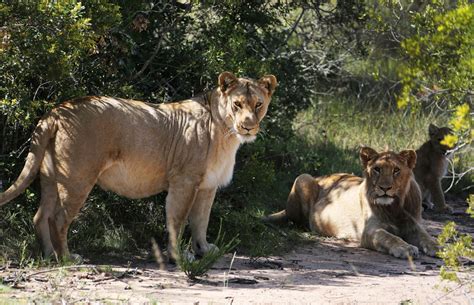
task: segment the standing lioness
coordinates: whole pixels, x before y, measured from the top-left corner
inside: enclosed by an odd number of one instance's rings
[[[210,212],[217,187],[227,185],[232,177],[236,152],[241,143],[253,141],[259,130],[259,124],[265,115],[277,82],[273,75],[267,75],[258,80],[236,78],[231,72],[223,72],[218,79],[219,87],[210,92],[181,102],[155,105],[138,101],[106,97],[86,97],[66,102],[54,109],[40,121],[32,136],[31,147],[24,167],[17,181],[5,192],[0,194],[0,206],[19,195],[32,182],[39,170],[41,179],[41,204],[34,218],[35,228],[42,243],[44,254],[49,257],[53,252],[59,257],[68,256],[67,235],[69,225],[78,213],[95,184],[129,198],[142,198],[167,190],[166,207],[167,226],[169,233],[168,253],[171,259],[177,259],[176,241],[178,233],[188,217],[193,239],[193,247],[196,254],[203,255],[215,246],[207,242],[206,235]]]
[[[390,254],[396,257],[418,257],[418,248],[428,255],[434,256],[437,250],[437,245],[420,224],[421,216],[421,194],[412,172],[416,162],[416,153],[412,150],[408,150],[397,153],[388,151],[379,153],[369,147],[363,147],[360,152],[360,157],[364,171],[364,178],[348,174],[336,174],[315,178],[306,174],[300,175],[295,181],[288,198],[286,209],[267,217],[267,220],[280,223],[289,220],[308,226],[311,230],[326,236],[332,236],[340,238],[350,238],[360,241],[361,246]]]

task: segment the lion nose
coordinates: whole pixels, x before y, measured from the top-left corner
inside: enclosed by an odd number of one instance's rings
[[[386,192],[392,188],[391,186],[385,187],[381,187],[380,185],[380,189],[384,191],[385,192]]]

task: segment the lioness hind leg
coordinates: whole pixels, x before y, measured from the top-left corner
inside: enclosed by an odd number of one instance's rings
[[[58,185],[59,199],[59,203],[56,207],[54,216],[49,222],[51,234],[51,238],[56,255],[59,260],[64,258],[69,259],[70,257],[67,241],[68,230],[70,225],[79,212],[93,186],[83,182],[73,183],[69,180],[67,185],[59,183]]]
[[[196,198],[198,191],[197,183],[182,182],[170,185],[166,199],[166,223],[169,237],[168,244],[168,259],[172,262],[176,262],[178,258],[178,237],[188,217],[190,211]],[[185,177],[182,181],[186,181]]]
[[[51,239],[49,224],[48,220],[53,217],[56,205],[58,201],[58,194],[57,189],[56,182],[51,180],[50,178],[42,174],[41,175],[41,198],[40,205],[36,214],[35,215],[33,220],[37,236],[41,242],[43,253],[44,258],[50,257],[54,252],[54,248]]]
[[[193,249],[195,254],[201,256],[212,250],[217,250],[216,246],[207,242],[206,236],[210,213],[211,209],[216,193],[216,189],[211,189],[209,190],[200,190],[198,193],[195,201],[190,212],[189,218],[189,222],[192,234],[192,241]]]
[[[52,155],[51,142],[47,148],[41,165],[40,172],[41,196],[40,205],[37,212],[34,217],[33,221],[37,236],[41,243],[44,258],[50,257],[54,252],[53,244],[52,244],[48,220],[53,216],[58,199],[58,194],[56,181],[56,177]]]
[[[297,224],[305,226],[309,226],[309,214],[312,203],[316,201],[319,191],[319,187],[315,180],[311,175],[307,174],[302,174],[296,178],[287,200],[286,213],[288,218]]]

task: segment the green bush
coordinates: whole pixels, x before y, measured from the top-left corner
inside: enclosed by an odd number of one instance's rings
[[[242,241],[237,250],[257,257],[285,250],[288,245],[299,240],[297,232],[270,228],[258,221],[262,215],[282,208],[294,178],[303,172],[318,175],[341,171],[361,173],[356,151],[360,143],[383,149],[386,143],[393,149],[416,147],[426,139],[426,127],[429,122],[447,123],[447,110],[440,114],[431,107],[412,107],[422,110],[416,113],[396,111],[395,101],[404,85],[415,84],[409,94],[432,102],[424,92],[415,92],[419,84],[431,89],[436,75],[410,75],[409,82],[402,82],[400,69],[409,70],[429,59],[430,64],[449,55],[440,67],[444,69],[442,84],[449,84],[449,79],[459,65],[457,59],[468,63],[469,19],[458,19],[466,3],[444,5],[439,12],[432,10],[437,1],[429,1],[428,5],[402,7],[386,1],[378,5],[363,1],[310,2],[292,1],[192,1],[188,3],[161,0],[149,1],[41,1],[4,1],[0,5],[0,168],[0,179],[4,188],[12,184],[23,167],[31,132],[39,118],[51,108],[68,99],[84,95],[106,95],[140,99],[158,103],[182,99],[214,87],[219,73],[227,69],[241,76],[258,77],[268,72],[276,75],[279,82],[258,140],[239,149],[233,182],[217,194],[209,229],[211,239],[218,235],[216,219],[223,219],[222,227],[227,236],[239,235]],[[150,248],[150,240],[155,237],[160,245],[165,245],[164,194],[132,201],[95,188],[69,234],[71,251],[83,254],[107,251],[133,251]],[[39,253],[33,233],[32,219],[39,202],[39,185],[36,181],[26,192],[1,210],[0,227],[0,247],[6,257],[18,259],[24,248],[33,256]],[[422,25],[443,23],[439,15],[463,26],[456,31],[461,37],[432,29],[428,32]],[[463,65],[461,73],[453,78],[450,94],[471,81],[467,72],[470,65]],[[429,38],[443,37],[440,56],[425,58],[437,44],[429,45]],[[448,48],[450,36],[462,46],[460,56],[449,57],[458,49]],[[465,107],[454,112],[462,115],[463,129],[471,116]],[[461,155],[455,166],[464,168],[473,162]],[[416,43],[429,53],[410,52]],[[465,185],[472,185],[472,174],[464,175]],[[402,46],[400,37],[410,37]],[[403,9],[413,8],[413,15]],[[399,65],[401,59],[408,65]]]

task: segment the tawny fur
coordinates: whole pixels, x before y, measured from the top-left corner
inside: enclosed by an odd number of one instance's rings
[[[431,123],[428,129],[430,139],[426,142],[416,151],[417,155],[417,163],[414,169],[415,178],[420,187],[422,194],[422,198],[428,208],[435,208],[436,211],[452,213],[452,208],[446,204],[443,189],[442,191],[441,180],[446,173],[449,161],[448,160],[447,151],[451,148],[440,143],[446,135],[452,133],[451,129],[447,127],[439,128]]]
[[[31,147],[24,168],[15,183],[0,196],[0,206],[20,195],[33,180],[39,171],[41,179],[41,204],[34,218],[35,229],[42,243],[44,254],[48,256],[54,253],[59,257],[68,256],[67,235],[69,226],[83,205],[95,184],[129,198],[143,198],[166,190],[166,220],[169,233],[168,251],[171,259],[177,259],[176,245],[178,233],[188,218],[191,229],[195,254],[202,255],[215,246],[207,242],[206,235],[210,212],[217,188],[228,184],[232,177],[236,152],[241,143],[254,140],[259,130],[259,125],[267,111],[271,96],[277,84],[274,75],[267,75],[258,80],[237,78],[229,72],[223,72],[218,79],[219,87],[205,94],[179,102],[155,105],[138,101],[107,97],[85,97],[66,102],[54,109],[40,121],[32,137]]]
[[[370,148],[361,148],[360,157],[364,170],[364,178],[348,174],[335,174],[316,178],[306,174],[301,175],[295,180],[287,201],[286,209],[267,217],[267,221],[281,224],[289,220],[294,222],[322,235],[357,240],[364,247],[393,255],[402,258],[418,256],[418,248],[428,255],[434,256],[437,250],[437,245],[434,239],[430,237],[421,225],[421,193],[412,173],[416,160],[416,153],[411,150],[403,151],[398,154],[390,151],[379,153]]]

